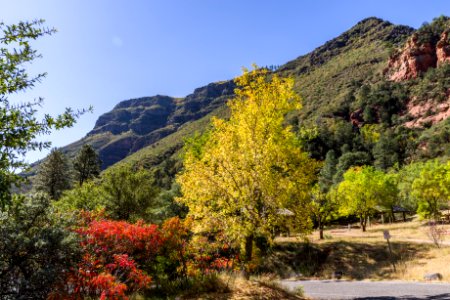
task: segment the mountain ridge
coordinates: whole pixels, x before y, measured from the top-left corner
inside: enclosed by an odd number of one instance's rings
[[[383,72],[394,49],[401,48],[407,40],[416,30],[408,26],[396,25],[378,18],[370,17],[361,21],[340,35],[309,52],[290,61],[273,71],[282,76],[293,76],[296,81],[295,89],[303,97],[303,110],[288,115],[288,122],[295,126],[311,124],[330,127],[351,124],[351,116],[362,104],[360,95],[365,86],[376,86],[382,84],[389,84]],[[104,163],[104,169],[119,163],[130,163],[142,165],[149,168],[160,166],[168,159],[177,171],[180,167],[176,162],[185,137],[205,130],[208,126],[211,115],[227,116],[226,101],[233,96],[235,85],[232,79],[208,84],[198,88],[185,97],[178,98],[161,95],[131,99],[119,102],[111,111],[100,116],[92,130],[82,139],[62,148],[62,151],[72,157],[83,144],[91,144],[99,153]],[[316,157],[323,160],[326,149],[333,147],[328,143]]]

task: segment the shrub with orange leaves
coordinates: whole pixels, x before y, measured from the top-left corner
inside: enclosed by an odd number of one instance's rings
[[[188,262],[188,274],[191,276],[202,274],[208,274],[216,272],[231,271],[237,268],[238,256],[238,249],[232,247],[221,231],[213,233],[209,233],[205,235],[199,235],[194,238],[193,242],[189,245],[190,259]]]
[[[189,257],[189,248],[188,248],[191,237],[191,220],[189,219],[182,220],[178,217],[174,217],[166,220],[161,227],[161,233],[164,239],[164,243],[159,254],[158,259],[157,273],[160,278],[173,279],[187,276],[187,264]]]

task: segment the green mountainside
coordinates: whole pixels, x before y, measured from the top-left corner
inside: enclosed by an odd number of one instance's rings
[[[449,121],[429,122],[420,126],[404,126],[410,121],[424,116],[413,115],[407,110],[411,102],[420,105],[436,98],[443,102],[450,88],[448,64],[440,68],[432,68],[414,79],[398,83],[387,79],[386,72],[389,60],[395,52],[402,48],[414,32],[435,35],[448,25],[446,17],[441,17],[417,31],[410,27],[395,25],[377,18],[366,18],[344,33],[311,52],[289,62],[273,71],[281,75],[294,77],[296,81],[296,90],[302,96],[303,107],[300,111],[291,113],[286,120],[296,128],[309,128],[314,134],[304,139],[304,145],[312,156],[323,160],[329,151],[333,150],[343,167],[347,167],[357,161],[376,165],[385,169],[394,165],[417,159],[449,155],[445,145],[449,145]],[[235,86],[233,81],[223,81],[199,88],[184,98],[174,98],[161,95],[123,101],[112,110],[99,118],[93,130],[84,138],[61,149],[71,157],[84,144],[90,144],[98,151],[103,162],[103,169],[115,164],[129,163],[155,169],[162,187],[169,188],[173,177],[181,167],[180,154],[185,138],[207,129],[212,115],[227,117],[226,100],[232,97]],[[431,33],[427,28],[434,28],[435,33]],[[433,115],[432,110],[426,113]]]

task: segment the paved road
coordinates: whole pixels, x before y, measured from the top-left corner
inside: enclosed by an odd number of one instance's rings
[[[392,300],[404,299],[415,300],[423,299],[432,300],[450,300],[450,284],[432,283],[423,283],[392,281],[376,282],[358,281],[345,281],[323,280],[316,280],[294,281],[284,280],[280,282],[288,288],[293,289],[302,285],[306,296],[315,299],[339,299]]]

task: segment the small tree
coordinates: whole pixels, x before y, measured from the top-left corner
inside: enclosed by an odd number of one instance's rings
[[[332,198],[330,194],[322,191],[318,185],[315,185],[311,193],[311,203],[310,205],[312,214],[317,223],[320,239],[324,239],[323,231],[325,225],[327,221],[329,221],[336,209],[336,205]]]
[[[52,210],[49,197],[41,192],[28,198],[23,196],[14,196],[10,205],[2,213],[0,220],[0,299],[47,299],[48,293],[57,285],[63,284],[67,273],[72,267],[76,266],[76,262],[80,258],[78,248],[78,241],[75,234],[66,228],[70,225],[69,218],[63,218]]]
[[[75,178],[78,182],[80,186],[86,181],[97,177],[100,175],[101,167],[101,161],[98,155],[94,149],[91,145],[83,145],[83,146],[78,153],[73,163],[73,167],[75,172]]]
[[[397,179],[397,186],[399,193],[399,204],[403,207],[407,208],[411,211],[416,211],[418,206],[418,200],[414,195],[412,186],[414,182],[420,175],[420,173],[425,163],[417,162],[416,163],[412,163],[408,165],[403,166],[398,172]]]
[[[36,181],[36,190],[45,192],[54,200],[58,200],[61,196],[63,192],[71,187],[71,175],[70,168],[67,157],[60,151],[56,149],[53,149],[44,162],[40,165],[37,176]]]
[[[363,167],[357,167],[349,169],[344,175],[344,179],[338,186],[336,195],[340,204],[340,210],[342,214],[347,215],[354,214],[359,218],[362,231],[366,231],[367,218],[373,213],[374,207],[383,203],[383,202],[396,197],[396,189],[392,189],[391,182],[382,171],[378,171],[374,167],[368,166]]]
[[[412,193],[418,200],[418,214],[423,218],[433,218],[437,220],[440,214],[440,210],[441,206],[448,203],[450,194],[449,186],[450,168],[450,161],[445,164],[443,164],[436,160],[434,160],[426,163],[420,172],[420,176],[413,181],[412,188]]]
[[[105,205],[106,211],[112,218],[120,220],[136,220],[142,218],[150,221],[152,216],[152,209],[158,207],[157,197],[159,190],[155,185],[153,176],[146,169],[134,170],[130,165],[121,165],[109,170],[103,175],[100,187],[100,192],[103,199],[101,202]]]
[[[80,186],[78,186],[72,189],[65,191],[61,197],[58,201],[54,203],[54,206],[60,210],[65,212],[72,211],[82,210],[89,211],[99,211],[105,208],[106,203],[100,186],[97,182],[93,181],[89,181]]]
[[[85,224],[76,230],[81,240],[80,244],[83,255],[77,267],[67,274],[65,288],[54,292],[53,299],[126,299],[134,293],[149,288],[153,278],[147,273],[156,262],[156,257],[164,239],[157,225],[140,222],[133,224],[122,221],[114,221],[106,219],[96,219],[94,215],[86,214]]]

